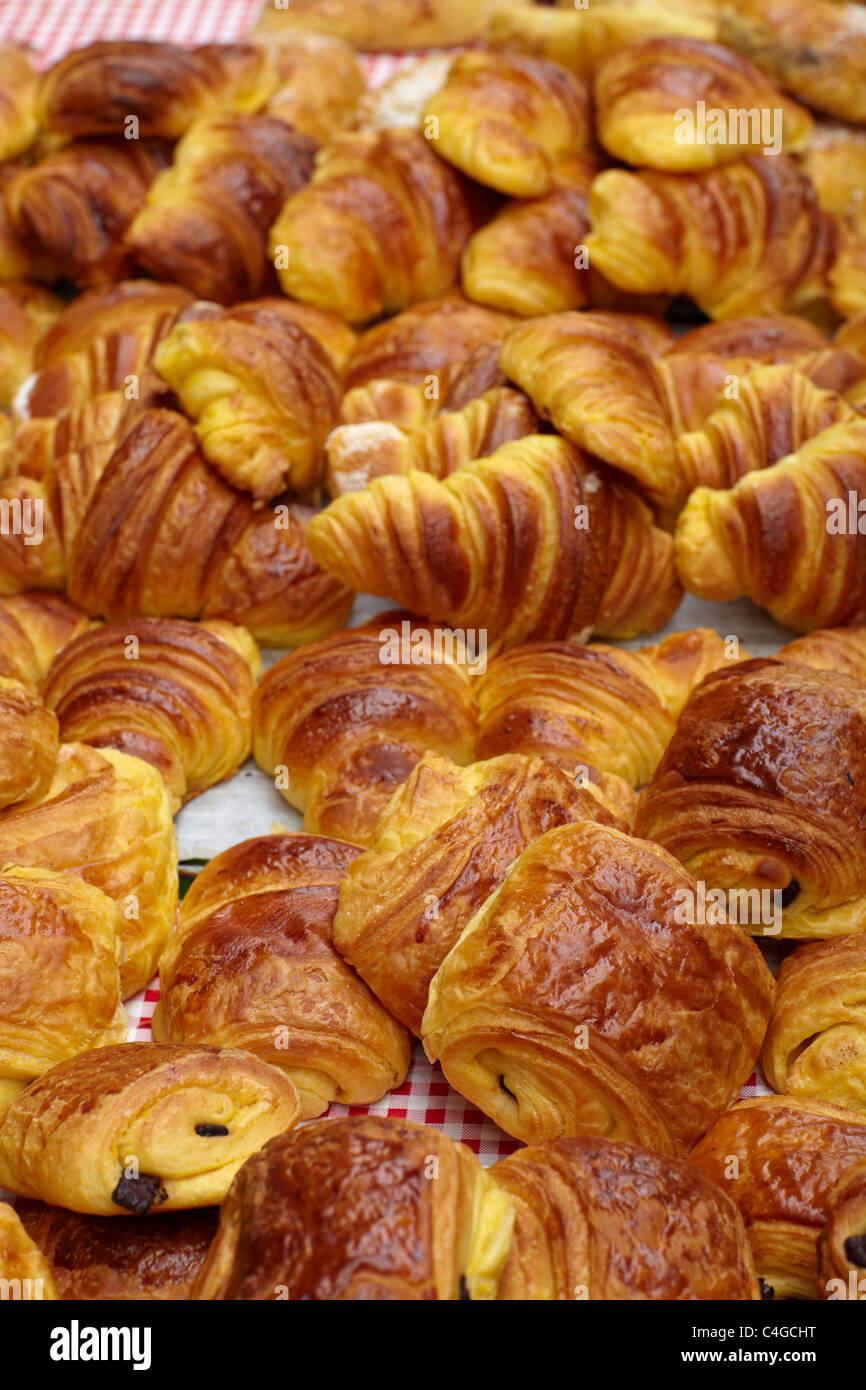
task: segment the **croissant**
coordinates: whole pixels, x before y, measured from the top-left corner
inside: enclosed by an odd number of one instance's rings
[[[800,631],[863,621],[866,616],[866,558],[860,540],[863,507],[857,500],[866,494],[866,425],[862,421],[830,427],[769,469],[746,475],[730,490],[695,489],[679,517],[675,538],[677,570],[686,590],[712,601],[726,601],[743,594],[767,609],[777,622]]]
[[[478,684],[479,724],[477,755],[486,759],[508,752],[541,757],[570,772],[586,766],[623,779],[634,788],[649,782],[676,728],[676,722],[692,690],[711,672],[743,654],[707,628],[672,634],[658,644],[633,652],[596,643],[586,646],[571,642],[529,643],[495,658]]]
[[[31,371],[39,339],[53,317],[58,315],[62,307],[60,301],[47,291],[27,284],[8,283],[0,286],[0,408],[11,404],[18,389]]]
[[[70,873],[55,873],[47,869],[5,867],[0,879],[0,1072],[8,1100],[14,1084],[21,1088],[62,1060],[83,1051],[125,1041],[128,1021],[121,1002],[118,966],[121,921],[118,908],[106,894]]]
[[[98,750],[74,743],[59,746],[52,782],[44,793],[8,807],[0,813],[0,864],[72,872],[110,897],[120,910],[121,966],[121,997],[128,998],[149,982],[175,917],[177,902],[177,849],[167,792],[159,773],[142,760],[111,749]]]
[[[256,501],[268,501],[290,487],[297,492],[309,491],[321,480],[325,440],[338,419],[341,394],[340,376],[329,355],[312,334],[273,309],[244,306],[242,316],[227,310],[214,316],[179,321],[160,343],[153,358],[155,368],[174,391],[186,412],[196,420],[196,434],[204,455],[229,484],[249,492]]]
[[[539,413],[567,438],[630,475],[655,497],[668,497],[676,487],[677,475],[669,413],[655,364],[658,355],[673,341],[667,326],[658,321],[600,312],[558,314],[534,319],[511,330],[504,339],[499,360],[508,377],[526,391]]]
[[[122,1222],[113,1218],[88,1216],[20,1198],[16,1206],[23,1227],[46,1261],[61,1300],[159,1301],[188,1299],[193,1282],[217,1228],[218,1208],[207,1208],[161,1214],[156,1218],[127,1216]]]
[[[0,1202],[0,1280],[5,1291],[4,1296],[29,1301],[51,1300],[56,1301],[58,1297],[49,1265],[23,1226],[14,1208],[6,1202]]]
[[[327,485],[332,498],[353,491],[359,491],[375,478],[388,474],[407,474],[416,469],[441,479],[476,459],[493,453],[502,445],[535,432],[540,424],[526,396],[507,388],[497,387],[471,400],[459,410],[443,412],[423,425],[405,430],[387,420],[376,420],[340,426],[333,430],[326,441]]]
[[[627,44],[603,58],[593,70],[593,91],[598,137],[608,153],[628,164],[667,171],[684,172],[711,168],[753,154],[777,155],[783,147],[790,152],[806,147],[814,126],[809,112],[778,90],[754,64],[720,45],[697,39],[670,35]]]
[[[761,1060],[763,1073],[776,1090],[806,1100],[817,1100],[859,1111],[866,1110],[864,1079],[866,1072],[866,1045],[858,1003],[866,983],[866,946],[860,935],[803,945],[784,960],[777,976],[778,993],[774,1012],[764,1043]]]
[[[681,715],[675,733],[639,806],[635,832],[663,845],[716,895],[706,910],[722,905],[752,933],[798,938],[848,935],[866,928],[866,841],[863,834],[866,744],[866,686],[847,675],[788,663],[752,661],[714,672],[693,692]]]
[[[289,646],[321,636],[345,621],[353,595],[316,566],[307,544],[304,510],[284,505],[255,510],[248,498],[226,485],[205,463],[190,423],[169,410],[146,410],[112,455],[93,492],[68,557],[67,586],[69,594],[85,611],[111,619],[138,614],[155,617],[224,618],[249,628],[255,638],[266,645]],[[6,556],[0,544],[0,566]]]
[[[377,478],[362,491],[341,496],[311,521],[308,534],[312,553],[322,567],[355,589],[387,596],[412,611],[463,629],[482,629],[506,647],[534,639],[563,637],[592,629],[608,635],[633,636],[662,625],[678,605],[681,594],[673,574],[671,539],[652,525],[649,511],[631,490],[591,468],[579,451],[554,436],[530,435],[506,445],[440,481],[422,472]]]
[[[817,123],[807,146],[799,153],[800,162],[815,187],[821,206],[841,219],[861,234],[866,232],[866,206],[863,191],[866,180],[866,130],[826,120]]]
[[[89,1215],[116,1216],[210,1206],[222,1201],[238,1168],[270,1138],[293,1126],[298,1117],[298,1097],[289,1078],[253,1057],[229,1049],[137,1043],[98,1048],[63,1061],[28,1086],[0,1119],[0,1182],[15,1193]]]
[[[38,96],[38,117],[45,130],[66,136],[104,135],[178,138],[199,117],[234,111],[255,111],[265,104],[276,86],[276,74],[264,50],[252,44],[213,44],[191,49],[168,43],[132,40],[97,42],[69,52],[42,75]]]
[[[510,1195],[515,1207],[514,1235],[497,1294],[500,1301],[589,1299],[593,1301],[754,1300],[760,1297],[750,1246],[739,1212],[723,1190],[687,1162],[602,1137],[554,1140],[524,1148],[495,1164],[489,1171],[493,1180]]]
[[[462,764],[472,761],[476,730],[476,708],[458,638],[446,631],[440,638],[440,660],[418,664],[400,660],[401,637],[408,623],[410,640],[435,652],[436,630],[406,614],[389,612],[283,657],[265,673],[254,695],[253,752],[259,767],[276,778],[277,788],[288,802],[304,813],[304,830],[367,846],[390,796],[428,749]]]
[[[551,191],[555,183],[554,167],[564,158],[590,146],[592,140],[587,89],[572,73],[540,58],[486,51],[465,53],[451,65],[444,87],[428,104],[426,119],[435,147],[442,157],[482,184],[513,197],[539,197]]]
[[[286,199],[305,185],[313,169],[314,142],[273,115],[221,115],[198,119],[177,144],[172,165],[151,185],[146,202],[127,231],[125,243],[130,255],[158,278],[180,282],[201,299],[230,303],[263,293],[274,281],[272,261],[268,260],[266,234]]]
[[[40,159],[36,164],[17,173],[3,189],[6,208],[15,233],[54,267],[53,279],[70,278],[86,286],[120,279],[131,267],[123,236],[144,203],[147,191],[166,161],[164,149],[146,141],[78,141]]]
[[[758,950],[739,928],[724,921],[690,926],[685,908],[698,892],[696,881],[665,851],[605,826],[586,821],[550,830],[526,848],[497,891],[475,915],[434,976],[422,1025],[424,1047],[431,1060],[438,1060],[449,1083],[510,1134],[528,1143],[561,1136],[600,1134],[668,1152],[685,1151],[704,1133],[750,1075],[772,1010],[775,984]]]
[[[866,1117],[836,1107],[775,1096],[740,1102],[723,1114],[690,1154],[689,1161],[713,1179],[736,1202],[745,1222],[759,1276],[768,1297],[811,1299],[817,1298],[816,1246],[827,1216],[829,1198],[837,1182],[851,1165],[866,1158]]]
[[[786,644],[774,655],[777,661],[788,661],[849,676],[866,684],[866,627],[848,627],[822,630],[817,629]]]
[[[3,43],[0,47],[0,161],[7,161],[27,151],[35,141],[39,128],[36,110],[38,78],[25,49]]]
[[[4,533],[0,529],[0,594],[4,597],[33,588],[59,589],[63,588],[65,571],[61,536],[51,510],[49,497],[43,484],[38,480],[20,476],[0,480],[0,505],[9,517]]]
[[[18,681],[34,691],[41,684],[55,655],[75,636],[90,624],[87,616],[62,596],[45,592],[31,591],[0,600],[0,677]]]
[[[830,299],[833,307],[843,318],[850,318],[866,310],[866,236],[853,234],[848,228],[842,228],[838,242],[838,250],[828,276]]]
[[[24,166],[12,162],[0,165],[0,282],[10,281],[37,281],[49,283],[57,277],[55,269],[38,249],[27,243],[15,232],[4,201],[5,190]]]
[[[833,3],[829,0],[740,0],[736,6],[726,5],[720,16],[720,41],[750,58],[796,96],[814,107],[851,122],[866,124],[866,94],[863,87],[863,66],[866,61],[866,36],[861,8],[853,3]]]
[[[419,1036],[430,982],[467,923],[493,893],[526,846],[553,827],[587,819],[626,829],[619,817],[615,787],[590,781],[579,787],[564,773],[540,759],[511,754],[461,768],[434,752],[423,756],[381,815],[371,849],[347,865],[334,924],[334,944],[391,1012]]]
[[[681,507],[695,488],[730,489],[749,472],[769,467],[792,453],[833,425],[856,422],[859,414],[837,392],[820,388],[794,365],[758,367],[738,380],[736,397],[721,402],[699,429],[680,435],[675,444],[677,466],[680,476],[678,503]]]
[[[864,1217],[864,1200],[866,1196],[864,1181],[864,1164],[862,1160],[857,1162],[843,1176],[829,1197],[827,1223],[818,1241],[819,1296],[829,1300],[845,1300],[862,1301],[866,1296],[866,1285],[861,1272],[866,1266],[866,1221]]]
[[[783,154],[771,159],[753,155],[721,168],[681,175],[606,169],[592,183],[589,206],[592,229],[585,241],[590,263],[616,287],[633,293],[686,295],[714,320],[793,307],[808,298],[832,248],[828,244],[828,215],[821,210],[812,184],[791,158]]]
[[[194,1285],[192,1297],[199,1300],[422,1300],[493,1299],[514,1228],[511,1202],[468,1149],[439,1130],[392,1117],[365,1115],[315,1122],[275,1138],[242,1167],[221,1210],[217,1234]]]
[[[178,929],[160,963],[161,996],[153,1021],[156,1041],[207,1043],[240,1048],[283,1070],[295,1084],[303,1120],[321,1114],[334,1102],[368,1106],[403,1082],[410,1062],[407,1035],[334,949],[333,929],[340,879],[359,851],[346,843],[304,835],[271,835],[248,840],[217,856],[199,873],[181,905]]]
[[[450,47],[483,39],[488,16],[496,11],[502,0],[477,0],[469,7],[464,0],[292,0],[291,7],[263,6],[256,25],[256,31],[285,40],[303,39],[309,29],[340,37],[364,52],[415,50]]]
[[[430,143],[418,132],[402,129],[345,133],[320,150],[310,185],[288,199],[270,230],[269,247],[282,289],[287,295],[335,312],[351,323],[361,323],[443,294],[456,283],[461,253],[472,228],[469,200],[459,176],[433,152]]]
[[[336,36],[316,31],[306,32],[298,30],[290,33],[253,33],[250,38],[264,47],[277,73],[277,88],[267,103],[266,112],[319,143],[324,143],[352,125],[356,110],[366,91],[364,73],[358,58],[351,46]]]
[[[642,3],[633,7],[631,3],[608,6],[594,1],[579,11],[533,7],[528,10],[514,3],[497,7],[488,24],[487,39],[491,48],[528,53],[555,62],[589,82],[598,62],[624,46],[652,36],[681,35],[710,41],[717,36],[718,25],[712,14],[711,3],[701,7],[679,3],[674,7]]]
[[[0,676],[0,808],[27,798],[44,794],[53,777],[59,739],[57,718],[42,703],[35,693],[17,680]]]
[[[53,661],[41,693],[46,706],[56,713],[63,742],[77,742],[130,754],[156,767],[166,782],[174,813],[187,801],[218,782],[232,776],[250,752],[253,689],[261,665],[257,649],[246,630],[220,621],[199,625],[180,620],[144,618],[93,627],[68,643]]]

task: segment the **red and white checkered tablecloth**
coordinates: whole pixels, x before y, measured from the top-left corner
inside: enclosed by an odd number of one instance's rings
[[[0,0],[0,42],[18,42],[30,47],[39,66],[48,66],[70,49],[98,39],[137,38],[178,42],[189,45],[240,40],[253,23],[262,0]],[[429,1064],[420,1045],[416,1043],[409,1075],[402,1086],[369,1109],[374,1113],[392,1115],[439,1127],[455,1139],[463,1141],[488,1165],[519,1146],[447,1085],[438,1066]],[[151,1039],[151,1019],[159,996],[157,979],[148,988],[126,1002],[132,1042]],[[362,57],[369,86],[376,86],[419,55],[388,53]],[[743,1098],[769,1093],[762,1076],[756,1074],[743,1089]],[[346,1107],[332,1105],[329,1115],[350,1113]]]

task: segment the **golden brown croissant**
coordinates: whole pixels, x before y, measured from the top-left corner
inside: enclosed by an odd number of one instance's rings
[[[3,43],[0,47],[0,161],[6,161],[27,151],[35,141],[39,128],[36,112],[36,101],[38,78],[25,49]]]
[[[659,320],[600,312],[556,314],[534,319],[511,330],[504,339],[499,359],[507,375],[528,393],[537,410],[571,441],[629,474],[652,495],[663,499],[676,489],[677,476],[669,412],[656,367],[657,356],[673,341],[667,326]]]
[[[363,51],[396,51],[448,47],[483,39],[488,16],[496,10],[503,0],[476,0],[469,6],[462,0],[292,0],[291,5],[282,8],[266,5],[261,9],[255,32],[285,40],[304,37],[309,29],[340,37]]]
[[[796,453],[765,470],[746,475],[730,490],[695,489],[680,515],[675,537],[677,570],[686,590],[712,601],[726,601],[745,594],[767,609],[778,622],[799,631],[863,621],[866,616],[866,570],[860,528],[866,529],[862,499],[866,496],[866,423],[837,424],[806,442]]]
[[[0,1072],[7,1095],[13,1082],[22,1087],[57,1063],[80,1052],[126,1041],[128,1024],[121,1000],[118,966],[121,923],[118,908],[106,894],[71,873],[56,873],[47,869],[6,867],[0,877]]]
[[[52,317],[56,319],[62,308],[61,302],[50,292],[24,283],[9,282],[0,286],[0,408],[9,406],[19,388],[31,372],[40,338],[48,327]]]
[[[556,10],[536,5],[528,10],[512,3],[499,7],[491,17],[486,35],[491,48],[529,53],[555,62],[589,81],[597,63],[623,46],[652,36],[681,35],[710,41],[717,36],[717,23],[706,6],[706,15],[693,6],[659,7],[644,2],[634,7],[630,0],[610,6],[594,0],[582,10]]]
[[[500,1301],[589,1299],[593,1301],[754,1300],[761,1296],[746,1231],[736,1206],[719,1187],[687,1162],[602,1137],[553,1140],[521,1149],[490,1168],[490,1177],[511,1196],[515,1210],[514,1235],[497,1294]]]
[[[276,86],[276,73],[263,49],[251,44],[213,44],[191,49],[168,43],[132,40],[97,42],[69,52],[42,75],[38,97],[38,116],[45,130],[67,136],[110,135],[131,139],[153,136],[177,138],[197,119],[223,112],[253,112],[265,104]]]
[[[13,679],[0,676],[0,808],[24,799],[43,794],[52,781],[58,746],[58,725],[56,716],[44,706],[33,690]]]
[[[249,38],[264,48],[277,74],[277,86],[267,103],[266,112],[319,143],[324,143],[352,124],[357,106],[366,91],[363,69],[352,47],[338,37],[317,31],[305,32],[300,29],[288,32],[254,32]]]
[[[803,945],[784,960],[777,976],[778,993],[775,1007],[762,1051],[761,1063],[764,1074],[775,1089],[806,1100],[816,1100],[866,1112],[866,1046],[861,1005],[866,989],[866,942],[860,934],[835,940]]]
[[[253,1057],[229,1049],[137,1043],[103,1047],[63,1061],[28,1086],[0,1119],[0,1182],[15,1193],[87,1214],[113,1216],[211,1206],[223,1199],[238,1168],[270,1138],[290,1128],[298,1118],[298,1097],[289,1078]]]
[[[219,1229],[191,1294],[198,1300],[422,1300],[493,1299],[508,1251],[513,1227],[512,1203],[467,1148],[435,1129],[392,1117],[368,1115],[315,1122],[275,1138],[247,1162],[233,1183],[220,1214]]]
[[[369,1106],[404,1081],[410,1058],[407,1035],[336,951],[332,933],[340,880],[359,850],[351,845],[317,836],[268,835],[245,841],[213,859],[196,878],[181,905],[178,928],[160,962],[161,997],[154,1017],[154,1040],[236,1047],[284,1071],[295,1084],[303,1120],[322,1114],[332,1102]]]
[[[188,1299],[193,1282],[217,1228],[218,1208],[207,1208],[161,1214],[157,1208],[158,1218],[129,1216],[120,1222],[113,1218],[88,1216],[21,1198],[15,1206],[25,1230],[47,1262],[60,1298],[70,1300],[162,1301]]]
[[[775,654],[775,660],[792,662],[820,669],[844,674],[866,684],[866,626],[828,629],[817,629],[786,644]]]
[[[669,635],[661,643],[633,652],[599,643],[585,646],[572,642],[530,643],[495,658],[478,684],[479,722],[477,753],[481,759],[512,751],[539,756],[572,773],[584,766],[620,777],[636,789],[650,780],[676,727],[676,722],[690,693],[709,672],[745,655],[736,643],[732,645],[707,628]]]
[[[580,80],[566,70],[541,58],[486,51],[465,53],[452,64],[443,89],[428,102],[424,128],[439,154],[478,182],[513,197],[541,197],[555,186],[555,168],[563,159],[589,147],[591,140],[588,94]]]
[[[813,123],[808,112],[778,90],[754,64],[718,44],[677,36],[664,36],[625,45],[602,59],[593,70],[593,93],[599,140],[608,153],[628,164],[654,169],[687,172],[726,164],[750,154],[778,155],[783,147],[790,152],[804,148],[812,133]]]
[[[15,233],[54,267],[54,279],[70,278],[85,286],[118,280],[130,269],[131,262],[123,240],[129,226],[143,205],[149,187],[167,160],[163,147],[144,141],[76,141],[45,157],[10,180],[4,190],[5,205]]]
[[[0,1277],[4,1291],[4,1298],[15,1298],[28,1301],[57,1300],[57,1294],[50,1266],[24,1227],[14,1208],[6,1202],[0,1202]]]
[[[55,269],[45,257],[33,246],[25,242],[14,230],[3,196],[5,190],[25,165],[12,163],[0,164],[0,281],[37,281],[49,283],[56,278]]]
[[[359,972],[385,1006],[419,1036],[430,982],[465,926],[496,889],[528,843],[555,826],[586,819],[623,828],[612,778],[577,786],[569,776],[541,759],[509,754],[462,768],[437,754],[427,752],[394,796],[380,818],[371,849],[348,865],[334,924],[334,941],[338,950]]]
[[[276,310],[243,305],[239,315],[230,310],[178,321],[156,349],[153,365],[176,394],[186,412],[196,420],[196,434],[205,457],[229,484],[248,492],[258,501],[272,500],[287,488],[304,493],[315,487],[323,473],[325,440],[338,418],[341,395],[340,376],[329,355],[312,334]]]
[[[22,476],[13,476],[0,481],[0,505],[9,517],[4,533],[0,530],[0,592],[4,597],[33,588],[61,589],[64,583],[65,569],[61,536],[52,513],[46,489],[40,481]]]
[[[310,185],[289,198],[270,230],[269,249],[285,294],[340,314],[351,323],[361,323],[443,294],[456,283],[461,253],[472,228],[469,200],[459,175],[439,158],[421,133],[402,129],[342,134],[320,150]]]
[[[149,982],[176,915],[177,900],[177,849],[167,790],[158,772],[142,760],[111,749],[96,750],[77,743],[59,746],[53,779],[44,793],[8,807],[0,813],[0,864],[72,872],[110,897],[119,908],[122,955],[120,966],[122,997],[127,998]]]
[[[34,690],[39,687],[56,654],[70,640],[90,624],[85,614],[62,596],[46,592],[32,591],[0,599],[0,675],[17,681]]]
[[[810,1299],[817,1297],[816,1244],[826,1220],[830,1196],[837,1182],[853,1163],[866,1158],[866,1117],[839,1108],[780,1097],[765,1097],[738,1103],[720,1117],[690,1155],[689,1161],[710,1176],[735,1201],[745,1221],[758,1273],[770,1297]]]
[[[736,395],[721,402],[699,429],[680,435],[675,444],[679,481],[678,504],[682,505],[693,490],[699,487],[730,489],[749,472],[767,468],[800,449],[808,441],[832,425],[855,422],[859,414],[836,392],[818,387],[801,371],[790,363],[757,368],[736,381]]]
[[[748,312],[763,313],[804,302],[823,287],[822,273],[833,247],[828,244],[828,215],[820,209],[812,183],[788,155],[771,158],[754,155],[718,169],[680,175],[607,169],[594,180],[590,194],[591,231],[585,242],[591,264],[615,286],[633,293],[686,295],[713,319],[737,318]]]
[[[201,299],[230,303],[260,294],[274,285],[273,263],[268,259],[266,234],[287,198],[306,184],[313,169],[314,142],[272,115],[219,115],[196,120],[177,145],[171,166],[153,183],[145,203],[126,232],[127,253],[159,279],[181,282]]]
[[[310,522],[308,541],[320,565],[357,590],[381,594],[426,617],[465,629],[485,629],[491,639],[508,647],[527,640],[562,637],[592,630],[611,636],[634,636],[661,626],[679,604],[680,592],[673,574],[671,539],[652,525],[650,511],[631,490],[592,466],[578,450],[553,435],[530,435],[499,448],[494,454],[465,466],[442,481],[420,471],[378,478],[361,491],[340,497]]]
[[[807,146],[800,152],[799,160],[815,187],[821,206],[841,219],[862,235],[866,230],[866,130],[826,120],[817,123]]]
[[[318,568],[307,545],[305,510],[286,505],[255,510],[249,498],[226,485],[204,461],[190,423],[168,410],[146,410],[112,455],[95,488],[68,557],[68,592],[87,612],[111,619],[132,615],[225,618],[248,627],[259,642],[286,647],[320,637],[343,622],[353,601],[350,592]],[[6,538],[1,538],[0,565],[5,561]]]
[[[862,1272],[866,1266],[866,1163],[861,1159],[845,1173],[828,1199],[827,1223],[818,1241],[819,1295],[822,1299],[862,1301],[866,1298],[866,1281]]]
[[[389,798],[428,749],[462,764],[472,761],[476,730],[476,710],[465,659],[454,633],[441,635],[439,660],[420,664],[400,660],[401,635],[406,625],[419,647],[425,638],[435,656],[435,629],[401,612],[389,612],[283,657],[261,679],[254,700],[254,755],[260,767],[276,777],[277,788],[289,803],[303,812],[305,830],[365,845],[370,843],[377,821]]]
[[[152,764],[163,775],[174,810],[214,784],[231,776],[250,753],[251,742],[251,710],[255,678],[261,669],[258,651],[247,630],[222,622],[196,624],[180,620],[136,618],[94,627],[69,642],[53,661],[41,693],[47,708],[57,714],[62,740],[116,749]]]
[[[442,412],[424,425],[405,430],[385,419],[340,426],[332,431],[326,442],[327,485],[331,498],[364,488],[374,478],[388,474],[406,474],[416,469],[441,479],[476,459],[494,453],[501,445],[535,432],[540,422],[524,394],[503,387],[497,387],[471,400],[460,410]]]
[[[834,309],[846,319],[866,311],[866,233],[857,234],[843,226],[838,237],[838,250],[828,275],[831,302]]]
[[[862,830],[866,789],[866,686],[847,675],[772,661],[752,661],[710,674],[692,694],[652,781],[641,798],[635,830],[673,853],[715,895],[706,907],[721,906],[752,933],[801,938],[845,935],[866,929],[866,846]]]
[[[565,1135],[599,1134],[666,1151],[687,1151],[731,1100],[751,1073],[772,1010],[774,982],[759,952],[739,928],[724,921],[689,924],[685,908],[699,890],[695,881],[664,849],[586,820],[549,831],[526,848],[497,891],[475,915],[433,978],[422,1026],[424,1049],[439,1062],[450,1084],[509,1133],[529,1143]]]
[[[720,41],[753,60],[793,94],[814,107],[841,118],[861,124],[866,123],[866,90],[863,85],[863,66],[866,61],[866,25],[862,9],[854,3],[832,3],[828,0],[738,0],[737,5],[726,4],[720,17]]]

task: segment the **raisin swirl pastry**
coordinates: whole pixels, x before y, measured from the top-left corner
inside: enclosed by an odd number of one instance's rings
[[[640,801],[635,831],[663,845],[709,888],[723,891],[748,931],[798,938],[845,936],[866,928],[866,686],[852,677],[791,663],[751,661],[710,674],[691,696],[654,777]],[[764,906],[768,900],[774,905],[769,918]]]
[[[57,714],[62,740],[118,750],[154,765],[164,777],[175,812],[187,801],[218,782],[231,776],[250,753],[251,742],[251,711],[255,678],[260,670],[259,652],[246,630],[221,621],[201,625],[169,619],[129,619],[124,622],[95,626],[66,645],[51,666],[41,693],[46,706]]]
[[[19,1199],[15,1206],[25,1231],[48,1264],[59,1297],[64,1300],[166,1301],[188,1299],[193,1282],[217,1229],[218,1208],[205,1208],[157,1214],[158,1218],[128,1216],[120,1222],[111,1217],[88,1216],[26,1199]]]
[[[744,1218],[759,1276],[770,1297],[812,1299],[819,1295],[816,1264],[817,1242],[827,1219],[830,1198],[837,1184],[852,1164],[866,1160],[866,1117],[837,1107],[776,1096],[739,1102],[721,1116],[689,1155],[689,1161],[711,1177],[735,1202]]]
[[[499,885],[525,847],[552,827],[587,819],[624,829],[616,778],[602,779],[579,788],[566,774],[539,759],[510,754],[461,768],[439,755],[427,753],[389,803],[378,824],[372,848],[349,864],[339,892],[339,907],[334,922],[334,945],[365,979],[382,1003],[419,1036],[430,982],[467,923]]]
[[[253,750],[258,765],[276,778],[277,788],[288,802],[303,813],[306,831],[369,845],[378,819],[392,794],[427,750],[433,750],[461,764],[472,761],[476,732],[477,711],[466,666],[452,647],[443,649],[444,660],[430,665],[384,662],[390,637],[399,636],[403,623],[410,622],[412,634],[435,640],[435,629],[401,612],[388,612],[281,658],[263,677],[255,694]]]
[[[802,946],[784,960],[777,975],[777,999],[760,1058],[765,1077],[776,1090],[806,1100],[815,1100],[866,1112],[866,1031],[864,1027],[864,1002],[866,998],[866,939],[860,934]]]
[[[219,1048],[134,1043],[101,1048],[60,1063],[31,1084],[10,1106],[0,1124],[0,1182],[15,1193],[87,1214],[117,1216],[211,1206],[222,1201],[236,1172],[268,1139],[291,1127],[298,1118],[298,1097],[288,1076],[250,1056]]]
[[[829,1197],[827,1223],[818,1242],[819,1296],[824,1299],[862,1301],[866,1298],[866,1161],[860,1160],[843,1176]]]
[[[465,1146],[454,1142],[441,1131],[396,1118],[368,1115],[315,1122],[273,1139],[239,1171],[221,1210],[219,1228],[191,1294],[197,1300],[422,1300],[493,1299],[509,1247],[513,1225],[512,1202]]]
[[[24,1301],[56,1301],[58,1297],[50,1266],[24,1227],[15,1209],[6,1202],[0,1202],[0,1279],[5,1287],[14,1287],[18,1280],[19,1296]]]
[[[583,84],[568,71],[542,59],[521,55],[486,51],[465,53],[451,65],[444,87],[428,102],[425,118],[431,125],[433,142],[438,153],[476,181],[513,197],[538,197],[552,191],[555,167],[561,160],[591,145],[588,95]]]
[[[593,1301],[758,1300],[758,1281],[744,1225],[736,1206],[718,1185],[683,1160],[643,1150],[633,1144],[601,1137],[552,1140],[521,1149],[490,1168],[490,1175],[513,1199],[515,1212],[514,1236],[497,1294],[500,1301],[587,1299]]]
[[[525,849],[501,885],[470,921],[432,980],[421,1032],[428,1057],[439,1061],[448,1082],[511,1135],[530,1143],[561,1136],[602,1135],[666,1152],[686,1152],[725,1108],[751,1073],[773,1007],[774,982],[758,950],[739,928],[722,921],[690,924],[688,909],[699,889],[695,881],[664,849],[586,820],[548,831]]]
[[[178,928],[160,962],[161,997],[152,1023],[156,1041],[214,1044],[242,1049],[283,1070],[296,1086],[302,1120],[322,1114],[331,1102],[369,1106],[404,1080],[410,1059],[406,1034],[334,949],[333,929],[340,879],[359,852],[354,846],[320,837],[288,834],[251,838],[215,857],[197,877],[181,904]]]

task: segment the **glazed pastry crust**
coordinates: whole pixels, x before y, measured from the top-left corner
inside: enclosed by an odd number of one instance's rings
[[[736,1203],[746,1223],[759,1275],[775,1290],[775,1297],[816,1298],[816,1245],[827,1216],[830,1194],[848,1167],[866,1156],[866,1117],[837,1107],[775,1096],[739,1102],[720,1117],[690,1155],[689,1161],[713,1178]]]
[[[0,676],[0,807],[44,794],[53,777],[59,737],[57,718],[44,705],[35,693],[17,681]]]
[[[391,1012],[419,1036],[431,980],[470,919],[497,887],[525,847],[552,827],[588,818],[625,829],[602,786],[589,782],[578,788],[568,776],[541,760],[511,754],[461,768],[436,754],[427,753],[392,798],[378,824],[372,849],[349,865],[340,889],[339,908],[334,924],[334,943]]]
[[[273,835],[247,840],[217,856],[200,872],[180,906],[178,929],[160,963],[161,997],[153,1020],[156,1041],[213,1044],[241,1049],[284,1071],[296,1085],[302,1120],[322,1114],[331,1102],[369,1106],[404,1080],[410,1060],[407,1035],[334,949],[333,926],[340,880],[359,850],[345,843],[308,835]]]
[[[55,1301],[58,1296],[49,1265],[23,1226],[14,1208],[3,1201],[0,1205],[0,1278],[4,1281],[21,1281],[20,1297],[29,1301],[50,1300]]]
[[[236,1171],[267,1139],[291,1127],[298,1117],[298,1097],[290,1080],[279,1071],[239,1052],[214,1048],[133,1043],[87,1051],[54,1067],[20,1094],[0,1122],[0,1182],[18,1194],[93,1215],[116,1216],[208,1206],[222,1202]]]
[[[830,1300],[840,1299],[862,1301],[866,1298],[866,1284],[863,1273],[866,1262],[864,1239],[866,1232],[866,1163],[861,1160],[845,1173],[829,1197],[827,1223],[818,1242],[819,1297]]]
[[[404,1120],[369,1115],[316,1122],[271,1141],[242,1168],[222,1208],[218,1233],[194,1287],[193,1297],[200,1300],[449,1300],[493,1297],[510,1242],[513,1219],[510,1202],[492,1182],[468,1148],[449,1139],[443,1132]]]
[[[425,1051],[441,1065],[448,1082],[510,1134],[529,1143],[561,1136],[600,1134],[668,1152],[686,1151],[731,1101],[750,1074],[772,1010],[775,984],[758,951],[739,928],[723,923],[688,925],[681,909],[687,895],[696,893],[696,882],[663,849],[605,826],[584,822],[549,831],[525,850],[503,883],[471,921],[433,979],[422,1025]]]
[[[524,1148],[492,1166],[491,1177],[512,1196],[515,1207],[514,1238],[498,1292],[498,1300],[513,1301],[586,1298],[592,1301],[758,1300],[758,1282],[746,1232],[737,1208],[722,1189],[685,1161],[600,1138],[560,1139]]]

